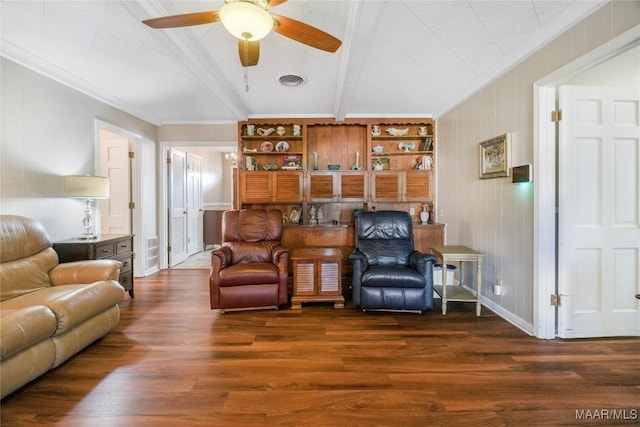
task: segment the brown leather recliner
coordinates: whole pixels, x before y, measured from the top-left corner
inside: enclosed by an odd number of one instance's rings
[[[275,308],[288,302],[287,288],[288,270],[287,272],[288,250],[280,246],[283,227],[283,213],[278,209],[243,209],[224,211],[222,221],[223,244],[221,248],[214,249],[211,253],[210,290],[211,308],[225,311]]]

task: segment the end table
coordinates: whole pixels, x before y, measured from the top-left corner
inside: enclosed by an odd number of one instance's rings
[[[96,239],[87,240],[83,239],[70,239],[53,243],[53,249],[57,252],[60,262],[67,262],[85,260],[108,259],[117,260],[122,263],[122,267],[120,271],[119,281],[132,298],[134,297],[133,270],[133,235],[101,235]]]
[[[292,260],[294,280],[293,285],[292,309],[301,309],[301,303],[318,301],[325,302],[334,302],[334,308],[344,308],[344,299],[341,280],[342,254],[338,248],[296,248],[291,251],[290,258]]]
[[[432,253],[442,259],[442,285],[434,286],[435,291],[442,299],[442,314],[446,315],[448,301],[472,302],[476,302],[476,315],[480,317],[481,311],[481,297],[482,267],[483,253],[464,246],[448,245],[436,245],[431,247]],[[462,275],[462,261],[472,261],[476,262],[476,295],[474,296],[460,285],[447,285],[446,275],[447,271],[446,266],[448,262],[460,261],[460,275]]]

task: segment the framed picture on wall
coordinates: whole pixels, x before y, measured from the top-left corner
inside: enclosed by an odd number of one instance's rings
[[[509,176],[509,154],[510,134],[507,133],[499,136],[479,143],[479,178],[484,179],[501,177],[505,177]]]

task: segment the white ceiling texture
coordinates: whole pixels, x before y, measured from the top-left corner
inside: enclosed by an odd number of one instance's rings
[[[154,124],[232,122],[250,117],[335,117],[338,121],[348,117],[400,116],[405,117],[441,115],[526,56],[602,5],[604,1],[575,0],[559,1],[521,0],[514,1],[340,0],[290,0],[271,9],[272,13],[286,16],[314,26],[339,38],[343,43],[336,53],[329,53],[298,43],[273,32],[262,40],[258,66],[248,68],[249,91],[245,91],[244,70],[239,61],[236,41],[219,22],[179,29],[153,30],[140,22],[145,19],[168,15],[221,9],[224,0],[158,0],[142,1],[94,0],[56,1],[0,0],[1,55],[49,76]],[[284,74],[294,74],[305,78],[301,87],[285,87],[277,79]]]

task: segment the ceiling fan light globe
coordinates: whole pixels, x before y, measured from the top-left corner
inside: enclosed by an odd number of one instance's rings
[[[242,40],[255,41],[263,38],[273,29],[273,19],[269,13],[264,9],[252,3],[241,1],[236,2],[227,3],[219,10],[219,19],[230,33],[237,38]]]

